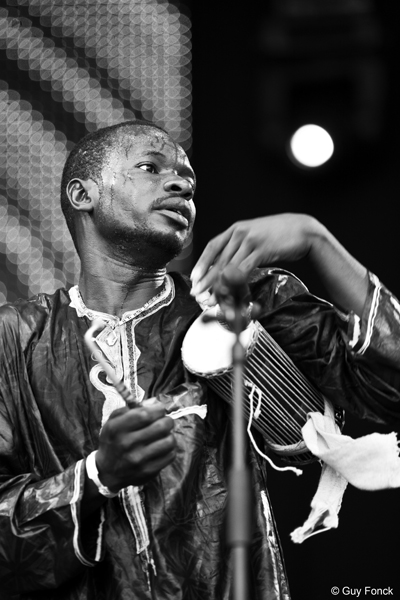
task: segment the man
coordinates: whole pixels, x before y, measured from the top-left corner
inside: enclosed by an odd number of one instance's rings
[[[338,244],[320,223],[305,215],[280,215],[238,223],[213,240],[207,247],[192,274],[193,287],[179,274],[166,275],[165,265],[179,253],[193,226],[195,176],[185,153],[162,129],[144,122],[126,122],[88,135],[74,148],[65,166],[62,184],[62,207],[83,265],[78,286],[0,308],[0,551],[1,589],[24,598],[46,600],[229,599],[233,582],[225,540],[226,472],[230,456],[229,407],[199,381],[190,380],[181,362],[181,345],[188,327],[201,312],[196,300],[214,285],[222,269],[231,263],[248,275],[255,268],[308,255],[341,310],[309,294],[299,280],[278,269],[261,269],[249,278],[253,299],[261,305],[260,322],[329,399],[363,417],[389,423],[397,421],[400,409],[399,306],[388,291]],[[265,485],[266,471],[262,459],[248,451],[254,495],[250,598],[268,600],[289,599],[289,592]],[[98,316],[106,323],[96,339],[105,356],[140,406],[128,409],[84,343],[84,333]],[[173,420],[167,415],[173,411],[182,416]]]

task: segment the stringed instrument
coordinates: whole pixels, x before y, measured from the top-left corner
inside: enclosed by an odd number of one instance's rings
[[[263,436],[268,447],[287,462],[298,464],[305,464],[317,460],[308,449],[302,437],[301,429],[306,422],[308,413],[317,411],[324,414],[327,401],[321,393],[314,387],[294,364],[290,358],[257,321],[250,321],[249,327],[240,334],[240,340],[245,350],[246,358],[244,370],[244,390],[243,409],[244,415]],[[194,375],[206,379],[209,386],[221,397],[232,404],[233,390],[232,346],[235,340],[235,335],[217,319],[219,308],[216,306],[203,312],[190,327],[184,339],[182,347],[182,358],[185,368]],[[335,412],[335,420],[341,427],[342,413],[338,408]],[[206,313],[208,318],[206,324],[203,317]]]

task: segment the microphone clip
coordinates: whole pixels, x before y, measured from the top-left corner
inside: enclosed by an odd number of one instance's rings
[[[238,335],[248,327],[251,320],[257,318],[260,312],[260,306],[251,302],[251,293],[244,274],[237,268],[230,265],[224,269],[213,289],[213,293],[218,303],[219,307],[215,316],[208,316],[205,314],[203,318],[204,322],[208,322],[212,320],[217,320],[224,327]]]

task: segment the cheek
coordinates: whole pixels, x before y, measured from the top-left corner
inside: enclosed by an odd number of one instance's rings
[[[124,217],[127,221],[132,219],[140,221],[146,218],[148,213],[149,204],[144,201],[143,197],[134,197],[132,195],[124,197],[119,206],[119,211],[123,219]]]

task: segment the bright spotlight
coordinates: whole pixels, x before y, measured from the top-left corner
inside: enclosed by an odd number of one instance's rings
[[[296,162],[307,167],[317,167],[328,161],[332,156],[334,149],[333,141],[328,132],[321,127],[313,124],[309,124],[301,127],[294,133],[290,141],[290,151]]]

